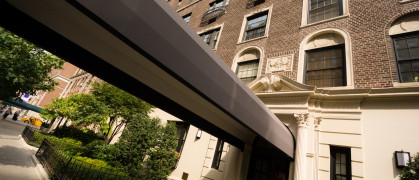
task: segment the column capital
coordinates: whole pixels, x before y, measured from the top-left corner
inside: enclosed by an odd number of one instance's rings
[[[296,119],[297,125],[300,127],[307,127],[308,125],[308,114],[294,114],[294,116]]]

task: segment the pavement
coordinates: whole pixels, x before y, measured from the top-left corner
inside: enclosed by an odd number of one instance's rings
[[[0,118],[0,180],[37,180],[41,179],[34,164],[31,160],[31,157],[37,152],[33,148],[29,148],[19,140],[18,136],[19,136],[25,127],[25,124],[21,124],[16,122],[12,122],[10,115],[4,120]]]

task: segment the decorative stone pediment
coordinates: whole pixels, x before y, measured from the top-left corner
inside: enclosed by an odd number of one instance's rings
[[[419,29],[419,13],[412,13],[414,14],[407,15],[401,18],[395,22],[392,26],[389,31],[389,35],[392,35],[405,33],[409,32],[418,31]]]
[[[261,92],[269,92],[290,91],[311,91],[315,90],[315,86],[310,86],[299,83],[285,76],[281,75],[271,75],[270,77],[266,76],[262,76],[258,78],[251,83],[249,84],[249,88],[254,92],[256,93]]]

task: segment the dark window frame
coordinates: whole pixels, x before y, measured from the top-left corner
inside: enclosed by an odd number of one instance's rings
[[[419,38],[419,31],[414,31],[416,32],[412,32],[395,35],[391,37],[392,41],[393,50],[396,67],[396,71],[398,76],[398,81],[399,83],[403,83],[416,82],[414,81],[403,81],[402,76],[400,69],[400,62],[406,62],[410,61],[411,62],[415,61],[419,61],[419,57],[417,58],[399,59],[398,56],[399,53],[396,48],[396,40],[408,39],[409,38],[415,37]],[[413,67],[412,68],[413,70]]]
[[[243,34],[242,41],[248,41],[257,38],[261,37],[266,36],[266,33],[269,16],[269,10],[265,10],[267,11],[264,11],[248,17],[246,18],[246,22]],[[260,25],[255,27],[251,27],[249,24],[249,22],[262,16],[266,16],[265,21],[265,22],[260,24]],[[263,27],[263,33],[261,32],[257,32],[260,28],[261,30]],[[256,33],[249,36],[250,32],[256,32]],[[255,22],[258,23],[260,22]],[[253,24],[255,24],[254,22]]]
[[[339,176],[339,174],[336,174],[336,157],[337,153],[341,154],[345,154],[345,163],[346,169],[345,167],[346,172],[344,176],[345,178],[346,176],[346,180],[350,180],[352,179],[351,162],[351,149],[352,148],[348,147],[330,146],[330,179],[332,180],[336,180],[336,176]]]
[[[315,12],[326,10],[329,8],[330,8],[335,4],[332,4],[318,8],[314,9],[311,9],[312,1],[313,0],[308,0],[308,7],[307,18],[308,24],[314,23],[322,21],[336,17],[342,16],[343,14],[343,0],[338,0],[338,2],[336,3],[339,7],[339,14],[336,16],[325,19],[313,21],[312,22],[311,17],[310,19],[312,13]],[[324,2],[328,0],[318,0],[317,1],[318,4],[318,1],[322,1]]]
[[[218,138],[216,146],[214,150],[215,150],[213,160],[211,167],[211,168],[216,169],[218,170],[220,165],[222,153],[223,151],[224,141]]]
[[[221,29],[221,27],[219,27],[202,33],[199,35],[202,39],[203,37],[204,42],[209,45],[212,49],[215,49],[219,40],[220,33]],[[207,39],[207,37],[209,37],[208,40],[209,38],[208,42],[206,39]]]
[[[188,132],[190,125],[189,123],[178,121],[174,121],[176,125],[177,129],[178,128],[181,126],[183,126],[183,128],[179,137],[177,140],[178,140],[178,144],[176,148],[176,152],[180,153],[179,154],[179,158],[181,154],[185,143]]]
[[[308,84],[308,71],[319,71],[331,69],[338,69],[336,68],[325,68],[321,69],[307,70],[309,58],[309,53],[323,51],[335,49],[341,49],[342,55],[341,54],[342,58],[342,86],[320,86],[323,87],[340,87],[347,86],[347,78],[346,74],[347,70],[346,64],[347,58],[346,60],[345,44],[341,44],[337,45],[325,47],[314,49],[308,50],[305,52],[305,56],[304,75],[304,84]]]

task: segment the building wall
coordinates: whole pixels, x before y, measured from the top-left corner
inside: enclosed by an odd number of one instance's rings
[[[418,130],[419,124],[418,118],[419,110],[419,97],[405,97],[396,99],[390,98],[385,98],[374,100],[370,100],[368,99],[363,102],[361,107],[363,111],[362,118],[362,129],[364,136],[364,147],[363,151],[365,159],[365,179],[397,179],[400,173],[400,169],[396,168],[395,151],[402,151],[410,152],[411,156],[412,156],[419,152],[419,134]]]
[[[296,80],[297,79],[300,44],[306,37],[313,33],[323,29],[332,28],[338,29],[348,33],[350,38],[353,67],[353,77],[355,88],[364,88],[391,87],[393,82],[398,82],[394,56],[392,52],[392,46],[391,42],[387,40],[389,36],[385,34],[390,25],[395,18],[419,8],[419,2],[413,1],[406,3],[400,3],[400,0],[382,1],[343,1],[348,3],[347,14],[327,20],[306,25],[302,25],[305,18],[302,17],[303,13],[303,2],[306,3],[306,0],[292,1],[283,1],[267,0],[263,3],[250,9],[245,9],[247,1],[230,0],[226,13],[214,22],[201,28],[200,24],[202,15],[208,10],[210,1],[204,0],[190,1],[184,0],[177,10],[179,15],[183,16],[192,12],[191,18],[189,23],[196,32],[201,32],[223,24],[223,29],[220,36],[219,43],[215,52],[225,61],[228,66],[232,66],[235,55],[245,48],[253,46],[260,47],[265,55],[262,61],[263,65],[262,72],[266,67],[267,58],[277,57],[283,55],[293,54],[293,66],[291,71],[278,72]],[[272,6],[272,15],[269,26],[269,33],[267,37],[245,42],[239,42],[239,36],[242,30],[242,23],[246,15],[254,13]],[[173,7],[177,4],[178,0],[172,0],[168,3]]]
[[[380,100],[373,98],[364,98],[357,89],[367,94],[370,88],[382,88],[387,89],[396,88],[410,88],[419,86],[418,82],[406,83],[399,83],[397,68],[392,40],[389,33],[391,28],[400,17],[413,12],[419,12],[419,0],[399,0],[377,1],[370,0],[360,1],[343,0],[343,15],[307,25],[307,12],[308,0],[286,1],[267,0],[263,3],[251,8],[246,8],[247,0],[230,0],[226,9],[226,13],[208,25],[200,25],[203,14],[209,10],[209,4],[214,0],[183,0],[179,5],[179,0],[169,0],[168,4],[177,11],[181,17],[191,13],[191,17],[188,23],[198,34],[220,27],[218,43],[213,49],[234,72],[239,54],[248,48],[254,48],[260,50],[261,56],[258,77],[266,76],[269,80],[271,74],[267,70],[268,60],[287,56],[291,57],[291,68],[274,72],[272,74],[283,75],[303,84],[306,50],[310,48],[317,48],[310,41],[326,33],[338,34],[344,41],[346,54],[348,83],[347,87],[329,88],[321,88],[317,91],[313,91],[311,95],[303,96],[299,94],[300,89],[287,89],[289,92],[283,92],[267,89],[259,93],[272,93],[272,97],[259,96],[264,103],[288,126],[297,140],[299,127],[293,114],[307,114],[308,118],[306,153],[304,157],[305,167],[305,179],[316,179],[325,180],[330,179],[330,146],[346,147],[351,148],[352,179],[396,179],[400,172],[395,166],[394,151],[402,149],[412,153],[419,152],[419,147],[411,142],[416,142],[419,135],[414,129],[419,123],[415,115],[419,113],[417,94],[411,99],[398,99],[402,93],[395,93],[387,96],[395,98]],[[269,9],[270,15],[265,36],[244,42],[240,39],[247,16]],[[240,168],[233,170],[237,175],[233,179],[246,178],[247,173],[246,168]],[[229,179],[215,172],[201,177],[213,179]],[[347,91],[335,92],[329,94],[326,90],[347,89]],[[229,162],[241,167],[245,161]],[[202,172],[213,172],[207,166],[203,166]],[[294,179],[294,171],[291,167],[290,174],[290,179]],[[235,152],[239,159],[244,158],[244,154]],[[321,43],[327,43],[328,38],[321,39]],[[289,93],[286,97],[282,97],[281,93]],[[211,152],[205,156],[211,159]],[[180,168],[187,169],[187,167],[178,167],[175,172]],[[188,167],[196,166],[194,162]],[[209,143],[215,140],[210,138]],[[210,145],[207,151],[211,151]]]

